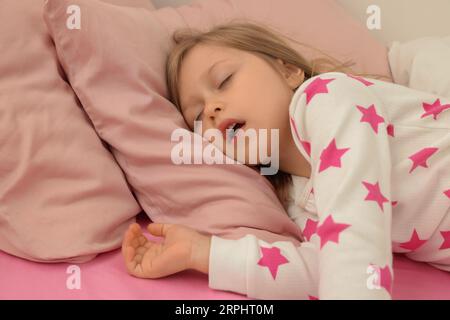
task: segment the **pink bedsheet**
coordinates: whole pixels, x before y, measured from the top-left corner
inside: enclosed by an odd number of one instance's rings
[[[186,271],[166,278],[155,280],[139,279],[129,276],[124,267],[120,250],[116,250],[111,252],[99,255],[96,259],[87,263],[78,265],[81,271],[81,288],[69,290],[66,286],[66,281],[70,274],[66,273],[70,264],[63,263],[53,264],[41,264],[28,261],[0,252],[0,299],[178,299],[227,299],[234,300],[247,298],[241,295],[209,289],[207,276],[193,271]],[[450,299],[450,273],[438,270],[426,264],[414,262],[397,254],[394,259],[394,270],[395,274],[393,298],[397,300],[408,299]],[[139,220],[142,225],[147,221]]]

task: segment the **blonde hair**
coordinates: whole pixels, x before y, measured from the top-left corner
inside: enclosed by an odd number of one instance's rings
[[[181,65],[187,53],[197,44],[206,44],[229,47],[255,54],[266,60],[272,67],[275,60],[279,58],[286,62],[301,68],[305,74],[305,80],[321,73],[336,71],[357,75],[349,67],[354,64],[349,61],[342,63],[321,51],[299,42],[273,29],[255,22],[233,20],[225,24],[218,25],[205,32],[194,29],[185,28],[175,31],[173,35],[174,46],[168,56],[166,63],[166,78],[169,98],[181,113],[179,90],[179,73]],[[288,184],[292,182],[291,175],[280,171],[275,175],[266,177],[271,183],[281,203],[286,209],[289,198]],[[287,39],[319,53],[323,56],[308,62],[304,57],[289,45],[283,38]],[[357,74],[361,76],[370,76],[376,78],[382,78],[382,76],[365,74]]]

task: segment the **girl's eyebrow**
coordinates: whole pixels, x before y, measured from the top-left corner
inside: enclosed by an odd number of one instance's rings
[[[229,59],[224,59],[217,61],[199,78],[202,79],[206,77],[206,76],[211,74],[212,70],[219,64],[228,60]],[[188,96],[187,103],[185,105],[186,107],[190,105],[190,103],[194,100],[195,96],[190,96],[189,98]]]
[[[211,66],[207,72],[209,74],[210,74],[214,67],[219,64],[228,60],[229,59],[223,59],[221,60],[220,60],[216,62]]]

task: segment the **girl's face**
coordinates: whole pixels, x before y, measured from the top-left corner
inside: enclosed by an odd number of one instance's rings
[[[230,146],[234,148],[234,159],[237,159],[237,144],[232,135],[227,137],[226,130],[236,122],[241,130],[255,129],[257,134],[264,128],[270,136],[270,129],[279,129],[279,147],[281,153],[285,144],[293,144],[292,136],[290,130],[288,108],[295,90],[304,80],[304,74],[302,70],[292,65],[284,64],[281,59],[273,60],[273,66],[263,58],[249,52],[227,47],[200,44],[192,48],[185,57],[180,70],[179,79],[179,93],[181,110],[189,127],[194,131],[194,121],[202,121],[202,135],[209,129],[215,128],[221,130],[223,142],[219,144],[214,141],[210,141],[223,149],[221,150],[228,155]],[[245,159],[238,159],[244,163],[249,165],[249,142],[246,138],[245,149]],[[267,135],[267,155],[270,156],[272,152],[270,144],[271,140]],[[255,147],[259,147],[259,137]],[[258,165],[260,160],[258,155]]]

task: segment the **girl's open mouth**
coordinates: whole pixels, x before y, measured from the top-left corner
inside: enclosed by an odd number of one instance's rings
[[[245,122],[239,123],[237,122],[232,124],[226,129],[226,133],[227,141],[230,142],[234,139],[235,141],[236,139],[236,135],[239,129],[241,129],[245,126]]]

